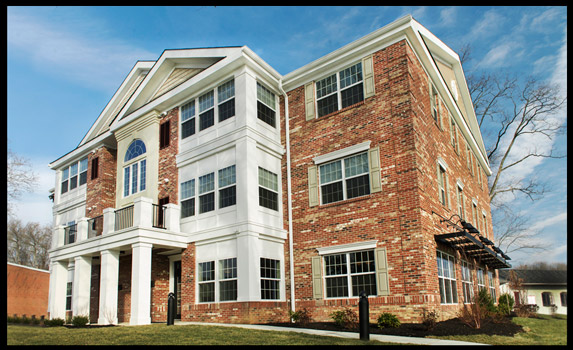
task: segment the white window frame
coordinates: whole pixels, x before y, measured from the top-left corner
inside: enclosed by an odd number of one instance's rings
[[[362,152],[346,156],[342,158],[332,161],[323,163],[318,165],[319,194],[320,203],[321,205],[339,202],[347,200],[351,198],[348,198],[347,189],[347,180],[360,177],[367,175],[368,177],[367,186],[368,184],[368,193],[360,196],[352,197],[352,198],[356,198],[366,196],[371,193],[370,182],[370,167],[369,162],[368,151]],[[342,199],[337,201],[332,201],[328,203],[323,203],[323,187],[338,182],[342,182]],[[346,161],[357,156],[365,156],[366,162],[366,171],[356,174],[347,177],[346,170]],[[341,171],[341,177],[342,178],[322,183],[322,177],[323,167],[327,165],[336,163],[338,162],[340,163]]]
[[[221,300],[221,282],[236,281],[238,288],[237,257],[231,257],[215,260],[209,260],[198,262],[197,265],[198,276],[197,281],[197,303],[202,304],[232,302],[236,302],[238,297],[238,289],[237,292],[237,298],[225,300]],[[213,284],[213,301],[200,301],[200,285]],[[203,276],[201,269],[202,264],[207,264],[212,262],[213,266],[213,279],[206,280],[202,280]],[[225,277],[225,272],[223,267],[223,263],[230,260],[234,260],[234,265],[232,277]]]
[[[489,291],[494,301],[494,303],[497,303],[496,293],[495,286],[495,281],[493,271],[489,271],[487,272],[488,276]]]
[[[144,155],[141,155],[137,157],[136,156],[135,161],[131,161],[126,165],[124,165],[123,177],[124,181],[123,196],[125,198],[146,190],[146,184],[147,172],[146,159]],[[134,175],[134,169],[137,169],[137,173],[138,174]],[[129,173],[128,178],[126,178],[126,171]],[[135,187],[133,186],[135,182]]]
[[[359,298],[361,295],[353,295],[353,288],[352,277],[356,276],[369,275],[373,276],[374,284],[373,289],[375,294],[368,294],[376,296],[377,292],[376,267],[375,253],[374,248],[369,249],[348,251],[342,252],[336,252],[322,255],[322,273],[325,299],[342,299]],[[350,258],[350,254],[357,254],[360,253],[372,253],[372,261],[374,265],[374,269],[372,271],[352,273]],[[328,296],[327,279],[346,277],[347,296]],[[344,256],[346,261],[345,260],[346,273],[327,275],[327,264],[326,259],[337,255]]]
[[[447,299],[447,291],[449,288],[452,301],[448,303],[448,300],[442,300],[440,293],[440,305],[449,305],[458,304],[457,282],[456,275],[456,259],[451,255],[438,250],[436,255],[437,259],[438,271],[438,282],[442,289],[443,287],[445,299]],[[446,266],[439,263],[445,261],[446,261]],[[446,269],[448,273],[446,275]]]
[[[60,184],[60,194],[65,194],[69,192],[77,189],[86,184],[87,182],[88,156],[74,162],[62,170],[61,173],[62,174]],[[75,186],[71,189],[72,179],[75,176]],[[62,191],[63,184],[66,182],[66,191]],[[82,175],[85,175],[85,182],[81,183]],[[75,174],[72,174],[72,168],[75,168]]]
[[[362,65],[362,60],[349,65],[339,70],[335,73],[330,74],[320,79],[315,82],[315,100],[317,117],[319,118],[347,107],[342,107],[342,101],[341,92],[354,87],[357,85],[364,83],[364,73]],[[360,64],[360,72],[361,78],[355,82],[342,88],[340,84],[341,81],[340,74],[344,71]],[[336,94],[337,98],[337,108],[335,111],[322,115],[318,115],[318,101],[329,97]],[[333,76],[335,77],[336,83],[336,90],[318,98],[318,84]],[[363,102],[364,100],[364,92],[363,94]]]
[[[277,276],[273,277],[263,276],[262,271],[263,267],[261,266],[259,268],[260,286],[261,300],[281,300],[281,275],[282,277],[281,268],[281,264],[282,266],[281,260],[265,257],[260,257],[259,261],[262,265],[263,259],[273,261],[277,263],[279,267],[274,271],[277,271]],[[263,298],[263,290],[262,285],[264,280],[268,281],[272,281],[276,282],[276,292],[277,298]]]
[[[474,296],[473,281],[472,267],[470,263],[462,260],[461,263],[461,276],[463,296],[464,300],[464,304],[471,304]]]

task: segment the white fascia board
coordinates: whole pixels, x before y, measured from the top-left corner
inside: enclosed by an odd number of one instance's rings
[[[416,21],[412,21],[413,29],[413,34],[416,38],[415,42],[419,43],[416,48],[420,50],[417,57],[421,60],[422,64],[426,64],[430,68],[427,72],[432,80],[440,92],[445,102],[453,113],[454,117],[461,125],[460,129],[470,144],[470,146],[473,150],[488,176],[492,173],[490,168],[488,159],[485,155],[485,149],[481,135],[475,137],[471,130],[449,89],[445,81],[444,82],[438,68],[433,60],[431,55],[422,36],[428,40],[427,42],[431,49],[436,51],[440,58],[452,65],[457,82],[460,86],[461,98],[463,99],[468,117],[476,120],[475,113],[469,92],[458,55],[428,30]]]
[[[309,81],[317,79],[327,71],[333,70],[333,63],[337,62],[348,63],[353,59],[358,59],[380,48],[395,42],[397,38],[402,38],[406,29],[411,27],[411,23],[413,19],[411,15],[407,15],[383,27],[312,62],[285,75],[283,79],[283,84],[285,91],[289,91]]]
[[[96,120],[93,124],[80,143],[81,145],[89,140],[89,136],[94,132],[96,128],[100,127],[99,124],[109,117],[108,113],[110,113],[115,109],[117,102],[118,104],[127,92],[135,80],[142,72],[147,71],[152,68],[156,61],[138,61],[124,80],[116,92],[112,97],[104,109]]]
[[[318,165],[334,160],[346,157],[357,153],[367,151],[370,147],[371,141],[365,141],[365,142],[334,151],[326,154],[317,156],[313,158],[314,164]]]
[[[86,143],[79,146],[75,149],[47,165],[52,169],[57,170],[60,168],[69,164],[70,162],[79,160],[100,146],[111,146],[105,140],[112,135],[110,131],[104,133]]]
[[[377,245],[377,240],[373,240],[371,241],[367,241],[345,244],[332,246],[316,248],[319,254],[319,255],[323,255],[348,252],[362,250],[371,249],[375,249]]]
[[[222,54],[226,49],[227,56],[175,88],[124,116],[124,113],[129,110],[131,104],[137,99],[137,95],[146,88],[142,84],[121,112],[111,128],[112,133],[141,116],[151,111],[156,110],[161,113],[174,107],[183,102],[189,95],[189,90],[197,91],[202,89],[206,89],[211,85],[219,83],[217,79],[224,78],[224,74],[229,74],[241,64],[245,62],[244,57],[240,48],[231,50],[228,48],[221,49],[204,49],[205,50],[211,50],[212,56]],[[151,71],[145,79],[152,75]],[[202,52],[202,49],[196,49]]]

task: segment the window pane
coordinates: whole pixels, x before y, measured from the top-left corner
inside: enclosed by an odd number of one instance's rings
[[[365,291],[367,295],[376,295],[376,282],[375,275],[373,272],[372,274],[360,275],[352,276],[352,296],[360,296],[360,291]]]
[[[138,165],[137,163],[132,165],[132,175],[131,179],[132,179],[131,189],[131,193],[133,194],[137,192],[137,188],[138,170]]]
[[[88,160],[89,159],[85,158],[81,160],[79,164],[80,172],[80,173],[86,171],[87,171],[88,165]]]
[[[275,111],[265,105],[259,101],[257,101],[257,115],[258,119],[259,119],[273,127],[276,127],[276,115]]]
[[[201,131],[205,129],[214,125],[214,109],[211,109],[199,115],[199,130]]]
[[[326,296],[330,298],[337,297],[348,297],[348,281],[346,276],[341,277],[330,277],[325,279],[326,285]]]
[[[70,166],[70,176],[74,176],[78,174],[78,165],[79,164],[75,163]]]
[[[276,109],[275,102],[275,95],[269,90],[263,86],[261,84],[257,83],[257,99],[263,103],[271,109],[274,110]]]
[[[237,259],[235,258],[230,258],[228,259],[221,260],[219,261],[220,271],[220,279],[226,279],[237,278]]]
[[[214,189],[214,173],[210,173],[203,176],[199,177],[199,194],[202,194],[206,192],[213,191]]]
[[[351,87],[345,90],[341,90],[341,108],[344,108],[364,100],[363,93],[363,87],[362,83]]]
[[[338,95],[334,94],[317,101],[317,111],[318,117],[320,117],[334,112],[338,110],[338,105],[337,96]]]
[[[265,188],[261,187],[259,187],[259,205],[273,210],[278,210],[278,193],[270,191]]]
[[[345,169],[345,176],[350,177],[365,173],[368,173],[369,169],[368,168],[368,153],[363,153],[358,155],[352,156],[344,159]]]
[[[140,140],[134,140],[129,146],[126,152],[124,160],[126,162],[139,156],[142,154],[146,153],[146,148],[144,143]]]
[[[77,181],[78,179],[77,174],[76,176],[72,176],[69,181],[69,186],[70,190],[71,190],[77,187]]]
[[[220,281],[220,301],[228,301],[237,300],[237,280],[233,280],[229,281]]]
[[[316,83],[316,93],[317,99],[319,99],[332,93],[337,91],[336,73],[332,75],[317,82]]]
[[[236,180],[235,169],[235,165],[233,165],[226,168],[219,170],[218,173],[219,188],[225,187],[230,185],[235,184]]]
[[[325,267],[325,271],[327,276],[347,274],[346,254],[338,254],[334,255],[328,255],[324,257]]]
[[[181,107],[181,119],[183,122],[188,120],[194,116],[195,114],[195,100],[192,101],[186,104]]]
[[[278,191],[278,178],[277,174],[275,174],[267,170],[260,167],[259,168],[259,185],[263,186],[269,189],[276,191]]]
[[[192,118],[182,123],[182,138],[185,138],[195,134],[195,127],[196,129],[195,122],[195,118]]]
[[[263,258],[262,257],[260,261],[261,267],[261,277],[266,278],[272,278],[276,279],[280,278],[280,261],[278,260]]]
[[[362,70],[361,63],[358,64],[343,70],[340,73],[340,85],[341,89],[356,83],[362,80]]]
[[[199,112],[201,113],[214,106],[214,95],[213,91],[211,91],[199,97]]]
[[[330,184],[321,186],[322,204],[326,204],[334,202],[343,200],[343,193],[342,182],[337,182]]]
[[[270,280],[262,279],[261,282],[261,299],[272,300],[278,299],[280,298],[279,289],[279,281],[275,280]]]
[[[214,194],[213,192],[200,196],[199,199],[199,214],[215,210],[214,209]]]
[[[219,105],[219,122],[223,121],[234,116],[235,114],[235,100],[234,98],[230,100],[225,102],[224,103]]]
[[[198,263],[199,269],[199,282],[208,281],[214,280],[215,278],[214,261],[210,261],[208,262]]]
[[[342,174],[341,161],[337,161],[329,163],[320,166],[320,184],[324,184],[342,179]]]
[[[234,80],[231,80],[223,84],[218,87],[218,102],[220,103],[230,98],[234,97],[235,93],[234,88]]]
[[[358,273],[375,272],[375,268],[374,251],[370,250],[371,251],[365,251],[349,253],[350,267],[351,273]]]
[[[194,179],[181,183],[181,198],[186,199],[184,198],[194,197],[195,195],[195,181]]]
[[[214,302],[215,300],[215,289],[214,291],[215,283],[213,282],[211,283],[203,283],[199,284],[199,301],[202,302]]]
[[[80,173],[79,180],[79,185],[83,185],[83,184],[87,183],[87,171]]]
[[[234,205],[236,204],[236,186],[232,186],[223,189],[219,191],[219,208],[222,208]]]
[[[130,176],[130,168],[129,166],[125,168],[124,169],[124,197],[128,196],[129,194]]]
[[[192,199],[185,200],[181,202],[181,217],[183,218],[191,216],[193,216],[195,211],[195,198],[190,198]]]
[[[140,162],[140,191],[141,191],[145,190],[146,186],[146,161],[145,159]]]

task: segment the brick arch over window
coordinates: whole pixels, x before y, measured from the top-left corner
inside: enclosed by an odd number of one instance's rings
[[[135,139],[129,146],[125,154],[124,162],[126,162],[137,157],[142,154],[146,153],[146,148],[144,142],[138,139]]]

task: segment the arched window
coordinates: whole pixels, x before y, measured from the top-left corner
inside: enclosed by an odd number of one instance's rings
[[[138,139],[135,139],[129,146],[126,152],[124,162],[126,162],[137,157],[142,154],[146,153],[146,148],[144,142]]]
[[[124,169],[124,198],[132,194],[145,190],[146,186],[146,159],[144,158],[123,168]],[[146,153],[146,148],[143,141],[136,139],[129,146],[125,155],[124,162],[127,162],[141,155]]]

